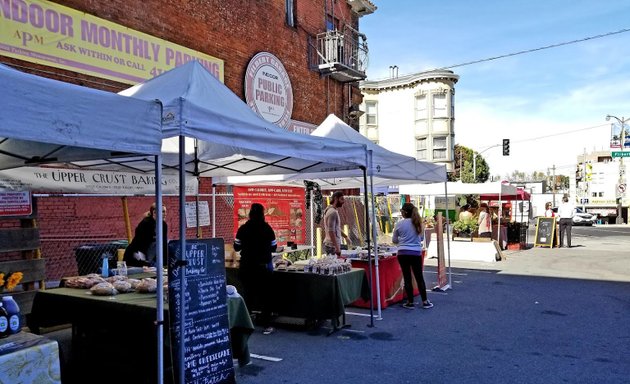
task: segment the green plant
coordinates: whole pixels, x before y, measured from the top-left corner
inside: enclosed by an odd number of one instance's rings
[[[477,230],[478,228],[478,224],[475,218],[463,218],[465,219],[458,220],[453,223],[453,230],[457,232],[471,234]]]
[[[429,228],[433,228],[435,225],[435,220],[434,218],[435,210],[431,209],[426,209],[424,212],[423,222],[424,222],[425,227]]]

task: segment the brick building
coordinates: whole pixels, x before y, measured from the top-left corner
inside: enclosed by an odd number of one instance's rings
[[[210,63],[216,75],[237,95],[246,102],[246,89],[255,85],[247,82],[247,71],[256,55],[264,53],[280,62],[278,71],[285,71],[288,78],[283,92],[292,92],[292,105],[282,106],[289,119],[281,125],[291,130],[307,133],[332,112],[353,126],[358,127],[357,107],[363,100],[357,82],[364,79],[367,56],[366,36],[359,32],[359,18],[374,12],[376,8],[369,0],[273,0],[259,1],[237,0],[187,0],[172,2],[153,0],[113,0],[105,2],[86,0],[52,1],[38,0],[10,0],[2,2],[0,14],[0,63],[27,72],[93,88],[117,92],[193,58]],[[83,243],[103,242],[126,237],[121,197],[39,197],[37,201],[42,241],[42,252],[47,261],[48,279],[76,273],[73,249]],[[216,235],[230,241],[233,236],[230,201],[225,197],[217,203]],[[151,202],[151,197],[129,197],[128,210],[133,228]],[[169,239],[177,236],[177,197],[165,197],[168,208]],[[200,181],[200,193],[210,193],[212,182],[206,179]],[[210,237],[213,228],[204,227],[202,237]],[[158,59],[158,54],[166,53],[166,61]],[[188,236],[195,236],[194,230],[189,230]],[[117,69],[120,75],[111,75]]]

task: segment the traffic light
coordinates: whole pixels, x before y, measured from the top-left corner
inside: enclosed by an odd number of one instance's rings
[[[503,156],[509,156],[510,152],[510,139],[503,139]]]

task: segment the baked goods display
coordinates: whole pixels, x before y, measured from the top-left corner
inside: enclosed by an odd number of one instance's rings
[[[113,286],[118,292],[123,293],[133,292],[135,290],[129,282],[124,280],[118,280],[112,283]]]
[[[111,296],[119,294],[132,292],[147,293],[155,293],[157,289],[157,280],[153,278],[136,279],[118,275],[105,279],[98,275],[94,274],[83,276],[79,276],[68,278],[64,283],[64,287],[82,289],[89,289],[93,295],[106,296]],[[165,275],[163,283],[163,289],[166,295],[168,291],[168,280]]]
[[[90,288],[90,290],[93,295],[104,296],[109,296],[116,295],[118,292],[111,283],[107,282],[103,282],[95,285]]]
[[[155,293],[157,289],[157,283],[156,279],[148,278],[144,278],[136,287],[136,291],[142,293]]]
[[[88,274],[90,275],[83,276],[71,277],[65,282],[65,286],[71,288],[87,289],[91,288],[97,284],[104,282],[107,282],[102,277],[96,274]]]
[[[352,268],[350,260],[339,259],[334,255],[328,255],[319,259],[314,258],[310,258],[308,263],[304,267],[304,272],[309,273],[315,273],[325,275],[335,275],[344,273],[349,272]]]

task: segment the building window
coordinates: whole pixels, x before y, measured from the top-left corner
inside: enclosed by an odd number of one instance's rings
[[[416,111],[415,119],[418,120],[427,119],[427,103],[426,96],[424,95],[417,95],[415,98],[415,113]]]
[[[366,101],[366,124],[369,126],[373,126],[377,125],[377,102],[375,101]]]
[[[433,117],[438,118],[442,118],[447,117],[447,111],[446,94],[442,93],[438,94],[433,94]]]
[[[295,13],[295,0],[285,0],[286,16],[286,22],[288,26],[292,27],[296,27],[296,23],[295,20],[296,20]]]
[[[447,160],[447,136],[438,136],[433,138],[433,160]]]
[[[454,118],[455,116],[455,106],[454,91],[451,91],[450,98],[450,109],[451,111],[450,118]]]
[[[416,140],[416,159],[421,160],[426,160],[427,158],[427,138],[419,138],[417,139]]]

